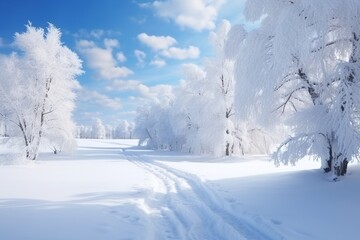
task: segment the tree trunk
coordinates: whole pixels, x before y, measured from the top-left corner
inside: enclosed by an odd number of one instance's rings
[[[323,166],[324,172],[327,173],[333,170],[335,176],[342,176],[346,175],[347,172],[348,162],[347,158],[345,158],[341,159],[343,155],[342,153],[338,154],[334,153],[334,151],[332,143],[330,139],[328,139],[328,143],[329,155],[328,159],[326,161],[325,166]]]
[[[346,175],[347,172],[348,162],[347,158],[346,158],[342,160],[339,165],[334,166],[334,175],[338,176],[342,176]]]
[[[226,143],[226,146],[225,155],[228,156],[230,155],[230,144],[228,143]]]
[[[30,144],[27,148],[26,146],[26,159],[31,160],[36,160],[36,159],[38,155],[36,151],[35,152],[33,148],[32,150],[32,146]]]
[[[329,156],[328,160],[326,160],[327,165],[323,167],[325,173],[327,173],[331,171],[332,169],[333,157],[332,146],[330,142],[331,141],[328,141],[329,147],[328,145],[329,152]]]
[[[18,124],[18,125],[22,133],[25,145],[25,155],[26,159],[33,160],[35,160],[37,156],[37,153],[34,153],[33,149],[32,148],[33,142],[33,138],[30,136],[28,136],[26,131],[27,125],[24,119],[22,122],[20,118],[19,117]]]
[[[30,159],[30,151],[26,146],[26,159]]]
[[[343,176],[347,173],[347,170],[348,162],[346,158],[340,163],[339,169],[339,173],[342,177]]]
[[[230,144],[226,139],[226,145],[225,154],[226,156],[230,156]],[[229,135],[230,133],[231,132],[227,129],[226,131],[226,135]]]

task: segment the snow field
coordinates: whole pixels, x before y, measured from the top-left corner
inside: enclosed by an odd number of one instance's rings
[[[0,166],[0,239],[102,239],[146,239],[146,233],[147,219],[141,207],[141,200],[146,196],[148,177],[146,173],[128,161],[120,158],[120,147],[118,143],[89,141],[81,141],[78,151],[72,156],[56,156],[45,153],[41,156],[39,161],[23,165],[14,165]]]
[[[298,166],[277,168],[264,156],[220,158],[187,155],[170,152],[153,151],[135,147],[137,141],[121,140],[84,140],[78,140],[79,148],[73,155],[54,155],[43,148],[39,161],[26,164],[0,165],[0,239],[14,240],[25,239],[35,240],[50,239],[66,240],[85,239],[93,240],[102,239],[212,239],[220,240],[247,239],[299,239],[356,239],[360,210],[356,205],[360,200],[358,185],[360,181],[360,167],[350,166],[349,175],[336,183],[327,181],[327,176],[315,170],[319,163],[305,161]],[[338,231],[343,228],[347,231]]]

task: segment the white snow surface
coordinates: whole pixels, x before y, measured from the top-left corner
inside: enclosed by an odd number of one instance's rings
[[[0,161],[0,239],[9,240],[71,240],[170,239],[197,239],[202,240],[221,239],[295,239],[358,239],[358,223],[360,219],[360,209],[357,205],[360,201],[360,167],[355,165],[350,165],[348,175],[337,182],[328,182],[328,176],[319,170],[319,163],[305,160],[294,166],[275,167],[266,156],[258,156],[217,158],[148,150],[137,147],[137,140],[78,140],[78,150],[71,155],[64,154],[52,155],[45,147],[36,162],[10,164],[9,160]],[[0,158],[5,157],[9,144],[0,146]]]

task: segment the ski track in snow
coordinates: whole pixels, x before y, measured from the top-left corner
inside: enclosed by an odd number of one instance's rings
[[[196,240],[205,239],[209,240],[214,239],[234,239],[268,240],[284,239],[286,238],[276,231],[258,216],[249,216],[245,212],[243,216],[236,216],[232,214],[229,205],[222,199],[202,181],[196,176],[170,167],[166,165],[153,160],[141,154],[141,151],[124,149],[123,154],[130,162],[147,171],[155,177],[158,183],[153,188],[162,189],[162,194],[154,191],[150,192],[147,200],[153,205],[155,201],[164,220],[163,225],[167,225],[166,236],[161,236],[162,233],[154,233],[154,239],[191,239]]]

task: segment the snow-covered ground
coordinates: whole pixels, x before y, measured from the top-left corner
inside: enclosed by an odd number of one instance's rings
[[[54,155],[44,150],[37,162],[10,164],[10,160],[0,161],[0,234],[0,239],[9,240],[58,240],[157,239],[300,239],[358,239],[358,225],[360,218],[360,209],[357,205],[360,201],[360,167],[350,166],[349,175],[336,182],[328,182],[327,175],[320,173],[317,162],[303,162],[295,167],[275,167],[266,156],[256,156],[236,158],[216,158],[147,150],[136,147],[137,140],[78,140],[79,148],[73,155]],[[0,157],[4,157],[4,145],[0,149]]]

